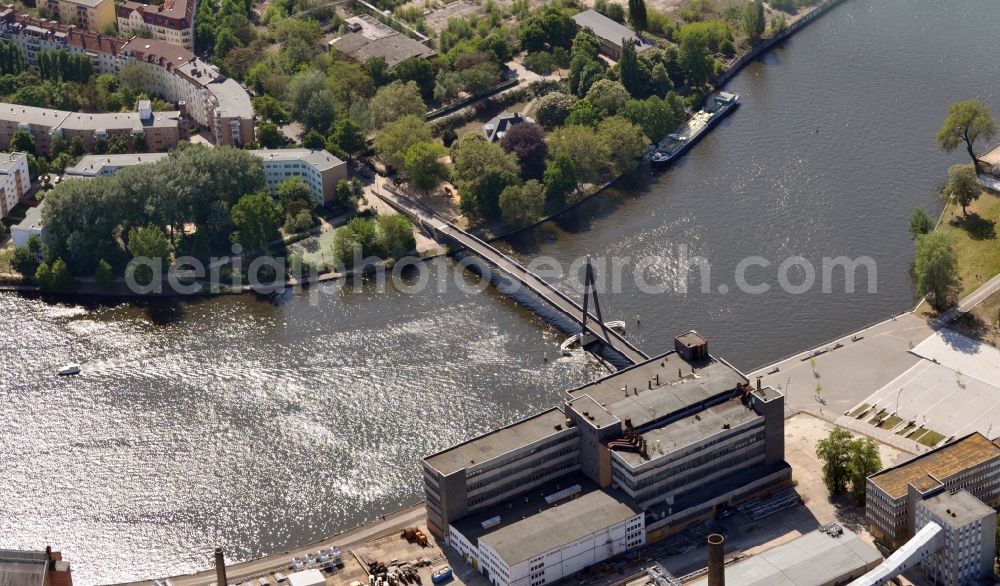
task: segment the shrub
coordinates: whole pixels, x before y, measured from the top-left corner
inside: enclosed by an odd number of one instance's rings
[[[541,51],[528,54],[523,61],[524,66],[529,70],[540,75],[550,75],[556,68],[556,64],[552,55],[547,52]]]

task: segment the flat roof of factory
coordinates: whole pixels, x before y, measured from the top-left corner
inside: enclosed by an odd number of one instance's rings
[[[497,457],[526,445],[556,434],[562,433],[566,430],[564,413],[559,408],[553,408],[446,449],[423,459],[427,464],[442,474],[446,476],[463,469],[487,462]]]
[[[597,486],[581,474],[573,474],[558,479],[485,511],[467,516],[452,526],[472,543],[487,544],[511,566],[551,550],[556,549],[639,515],[641,511]],[[567,496],[550,504],[545,497],[561,493]],[[492,527],[489,522],[498,520]]]
[[[676,352],[672,351],[568,392],[574,398],[588,395],[611,415],[624,421],[628,419],[636,429],[718,395],[736,389],[738,385],[748,383],[747,378],[728,363],[711,357],[695,362],[689,362]]]
[[[849,530],[837,526],[832,530],[816,530],[796,538],[791,541],[725,566],[725,582],[742,586],[818,586],[826,584],[842,583],[847,579],[859,576],[883,561],[880,553]],[[688,586],[707,586],[708,580],[706,575],[684,584]]]

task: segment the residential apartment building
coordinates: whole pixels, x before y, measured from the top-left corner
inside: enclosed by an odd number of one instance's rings
[[[279,184],[294,177],[301,177],[311,188],[315,201],[320,205],[326,205],[334,200],[337,184],[348,176],[347,164],[335,156],[324,150],[294,149],[261,149],[252,152],[263,160],[265,178],[269,191],[274,195]]]
[[[918,525],[916,518],[918,503],[943,491],[953,493],[964,490],[991,507],[1000,506],[1000,447],[977,431],[895,466],[885,469],[867,478],[866,514],[873,537],[891,549],[897,548],[913,536]]]
[[[29,64],[34,64],[38,51],[61,50],[88,55],[92,60],[98,73],[116,73],[124,64],[137,63],[147,68],[150,73],[144,92],[177,104],[178,110],[209,131],[215,143],[240,146],[254,141],[254,114],[249,94],[238,82],[221,74],[218,69],[198,59],[188,50],[179,45],[160,40],[137,38],[127,40],[92,33],[50,21],[35,19],[8,6],[0,12],[0,38],[20,46]]]
[[[7,217],[12,209],[17,205],[20,200],[30,189],[31,183],[26,153],[1,153],[0,158],[0,218]]]
[[[115,25],[117,20],[114,0],[45,0],[44,7],[50,16],[59,20],[63,24],[76,26],[96,32],[104,32],[109,25]]]
[[[939,548],[925,558],[921,565],[930,583],[966,586],[983,583],[983,579],[993,577],[993,565],[995,553],[996,527],[996,511],[965,490],[952,494],[942,489],[938,494],[917,503],[916,512],[916,527],[922,527],[932,522],[938,524],[942,529]]]
[[[45,238],[45,232],[42,218],[45,205],[44,199],[39,205],[29,208],[23,220],[10,228],[12,242],[15,247],[22,247],[27,246],[32,236],[36,236],[44,242]]]
[[[115,174],[122,168],[145,164],[153,164],[169,156],[169,153],[134,153],[132,154],[117,154],[89,155],[83,156],[73,167],[67,167],[64,171],[63,179],[82,179],[98,177],[108,177]]]
[[[58,136],[70,142],[77,136],[81,139],[86,149],[93,150],[99,140],[107,141],[116,136],[127,137],[131,145],[136,136],[142,136],[149,151],[165,151],[173,148],[188,135],[187,124],[180,111],[162,112],[153,112],[147,102],[141,102],[137,112],[121,113],[102,113],[88,114],[0,103],[0,143],[8,145],[14,134],[20,130],[27,131],[34,137],[37,153],[49,153],[53,138]]]
[[[184,106],[188,115],[201,126],[210,130],[216,144],[240,146],[254,141],[254,114],[250,96],[237,81],[225,76],[215,67],[198,59],[188,51],[172,43],[150,39],[135,38],[124,44],[119,53],[121,63],[137,63],[146,67],[151,74],[149,87],[144,89],[150,94]]]
[[[196,6],[196,0],[165,0],[161,5],[145,4],[131,0],[127,0],[117,6],[117,21],[120,34],[127,37],[138,36],[150,36],[154,39],[178,45],[189,51],[194,51],[194,35],[193,31]]]
[[[261,159],[268,191],[275,196],[279,184],[294,177],[301,177],[309,186],[318,205],[325,205],[334,199],[337,182],[347,178],[347,166],[345,162],[324,150],[292,149],[270,150],[265,149],[250,151]],[[137,153],[139,154],[89,155],[82,157],[75,166],[66,168],[64,175],[66,179],[79,178],[108,177],[115,174],[119,169],[136,165],[156,163],[168,155],[164,153]]]
[[[708,355],[707,341],[693,330],[675,339],[675,350],[568,392],[565,404],[424,458],[423,467],[428,529],[471,559],[496,584],[538,586],[569,575],[596,560],[681,530],[725,509],[788,488],[792,470],[784,460],[783,395],[770,388],[752,388],[745,376],[728,364]],[[546,532],[545,527],[559,527],[567,519],[574,519],[568,542]],[[554,560],[574,560],[549,570],[549,555]],[[589,553],[589,543],[602,543],[606,549]],[[558,506],[570,493],[581,497]],[[597,509],[616,511],[605,518]],[[588,542],[590,535],[604,536]]]

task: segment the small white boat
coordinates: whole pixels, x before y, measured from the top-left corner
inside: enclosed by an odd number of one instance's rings
[[[80,374],[81,370],[80,366],[75,364],[71,364],[62,367],[58,370],[57,374],[60,376],[71,376]]]

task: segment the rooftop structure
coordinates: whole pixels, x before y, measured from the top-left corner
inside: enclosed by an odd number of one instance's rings
[[[996,513],[993,509],[975,497],[967,491],[963,490],[953,494],[946,492],[942,492],[935,496],[926,499],[921,502],[920,506],[926,508],[928,513],[934,516],[937,523],[947,528],[960,529],[984,517]]]
[[[615,21],[592,9],[588,9],[572,16],[578,26],[589,29],[593,32],[600,42],[602,52],[614,59],[619,59],[623,42],[630,42],[635,45],[637,54],[654,47],[653,45],[637,36],[633,30]]]
[[[786,543],[740,560],[725,567],[725,576],[727,583],[742,586],[824,586],[830,584],[845,584],[879,565],[883,557],[856,534],[837,525],[833,524],[796,538]],[[688,586],[708,586],[708,577],[701,577],[684,584]]]
[[[406,59],[418,57],[429,58],[437,53],[425,44],[416,41],[367,15],[346,18],[347,33],[328,42],[329,48],[337,50],[354,60],[362,63],[373,57],[383,57],[390,69]]]

